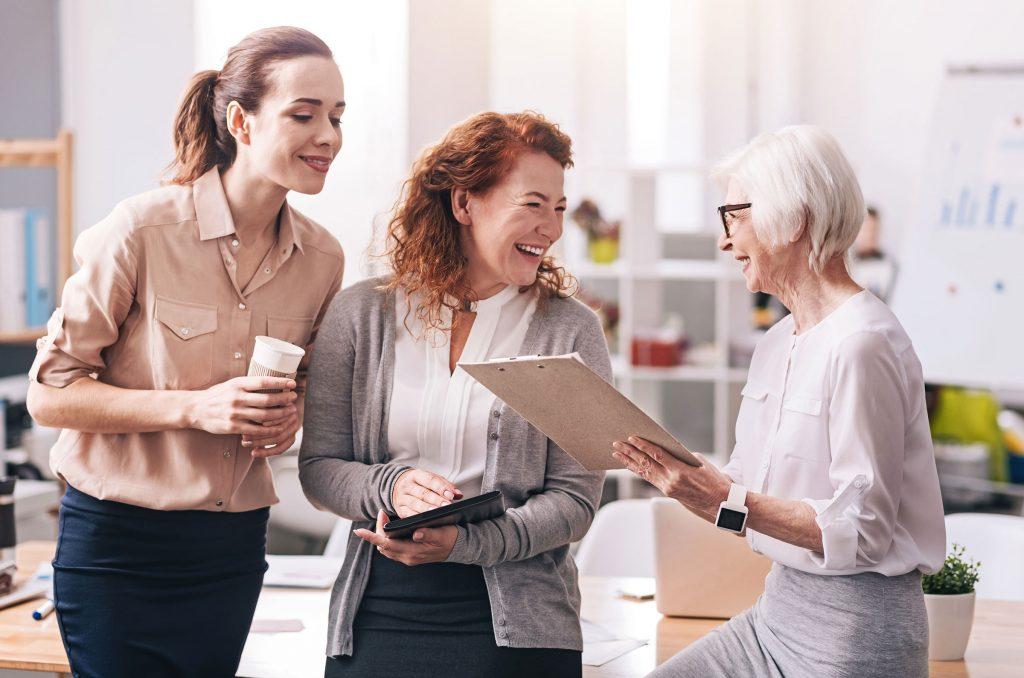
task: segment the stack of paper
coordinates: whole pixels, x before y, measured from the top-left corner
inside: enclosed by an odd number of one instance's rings
[[[584,647],[583,652],[583,664],[587,666],[600,666],[646,644],[646,641],[639,640],[621,635],[584,619],[581,621]]]
[[[344,559],[340,558],[320,556],[300,556],[268,555],[266,558],[269,568],[264,578],[264,586],[275,587],[306,588],[318,588],[322,589],[332,587],[337,577]]]
[[[7,595],[0,597],[0,609],[21,603],[25,601],[46,596],[52,596],[52,586],[53,572],[51,563],[42,563],[34,575]]]

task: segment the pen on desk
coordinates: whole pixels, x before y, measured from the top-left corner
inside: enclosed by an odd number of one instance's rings
[[[54,611],[54,601],[48,598],[45,603],[32,612],[33,619],[39,621],[45,618]]]

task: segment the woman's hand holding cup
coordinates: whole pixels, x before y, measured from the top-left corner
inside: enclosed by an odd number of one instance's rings
[[[247,377],[234,378],[201,391],[192,392],[185,410],[186,426],[217,434],[231,434],[263,438],[280,436],[290,429],[292,418],[297,419],[295,383],[293,379],[277,377]]]

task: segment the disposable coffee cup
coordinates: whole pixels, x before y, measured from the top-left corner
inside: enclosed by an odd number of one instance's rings
[[[305,350],[288,342],[267,336],[257,336],[251,361],[249,367],[248,376],[267,376],[294,379],[301,361],[305,354]]]

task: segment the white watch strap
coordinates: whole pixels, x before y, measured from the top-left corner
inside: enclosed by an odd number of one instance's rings
[[[727,503],[734,505],[745,506],[747,490],[744,486],[734,483],[730,487]]]

